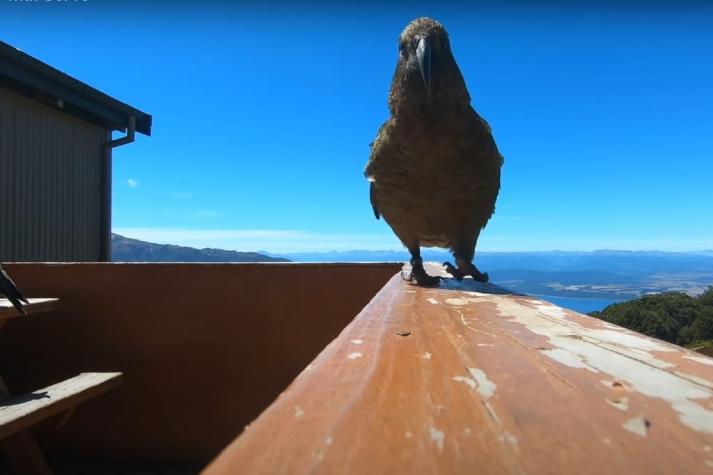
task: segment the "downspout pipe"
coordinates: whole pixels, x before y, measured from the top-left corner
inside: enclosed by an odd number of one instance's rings
[[[135,124],[136,120],[134,116],[129,116],[128,119],[127,135],[123,137],[110,141],[105,145],[110,148],[113,148],[134,142],[135,138]]]
[[[117,139],[111,140],[111,131],[107,131],[108,139],[104,144],[102,155],[101,188],[102,192],[100,197],[101,201],[100,236],[100,253],[99,260],[103,262],[111,262],[111,227],[112,189],[112,149],[135,141],[135,126],[136,120],[134,116],[128,116],[128,124],[125,136]]]

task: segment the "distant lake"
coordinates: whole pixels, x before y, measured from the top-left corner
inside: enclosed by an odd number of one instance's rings
[[[588,313],[602,310],[609,305],[623,301],[624,300],[600,299],[578,298],[543,295],[533,294],[538,298],[552,303],[561,307],[573,310],[582,313]]]

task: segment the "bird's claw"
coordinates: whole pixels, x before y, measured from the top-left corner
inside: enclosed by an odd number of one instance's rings
[[[405,279],[403,272],[401,274],[403,279],[411,282],[415,281],[417,285],[422,286],[433,286],[438,285],[441,279],[439,276],[432,276],[427,274],[422,264],[418,264],[412,265],[411,271]]]
[[[422,273],[417,273],[412,271],[409,276],[409,281],[414,281],[420,286],[435,286],[440,282],[441,278],[438,276],[434,276],[428,275],[425,271]]]
[[[476,281],[482,283],[487,283],[489,280],[489,275],[486,273],[480,273],[475,266],[471,265],[467,271],[463,271],[461,268],[457,268],[449,262],[444,262],[445,271],[452,275],[455,279],[460,281],[466,276],[470,276]]]
[[[432,286],[437,285],[440,281],[440,276],[431,276],[425,273],[425,270],[422,274],[418,273],[411,272],[407,275],[402,271],[400,275],[403,280],[409,282],[416,282],[417,285],[422,286]]]
[[[489,276],[487,272],[485,273],[480,273],[480,272],[476,270],[477,271],[473,274],[470,275],[478,282],[483,283],[487,283],[489,280]]]
[[[445,267],[445,271],[452,275],[456,280],[462,280],[464,276],[463,272],[459,269],[454,266],[449,262],[444,262],[443,265]]]

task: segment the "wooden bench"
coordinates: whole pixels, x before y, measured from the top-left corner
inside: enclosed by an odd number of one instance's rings
[[[54,385],[23,395],[12,397],[0,375],[0,445],[12,469],[17,473],[37,475],[48,475],[52,472],[30,430],[36,424],[48,418],[62,413],[71,414],[75,407],[85,401],[107,391],[120,383],[122,373],[84,373]],[[52,311],[56,306],[59,299],[43,298],[32,298],[24,307],[26,314],[19,313],[7,299],[0,299],[0,330],[8,319],[17,317],[26,318],[31,314]]]
[[[25,316],[42,312],[48,312],[55,309],[58,301],[56,298],[32,298],[28,299],[29,303],[24,305],[23,306],[27,313],[28,314],[24,315],[16,310],[9,300],[5,298],[0,298],[0,328],[2,325],[2,321],[12,318]]]
[[[59,383],[31,393],[0,402],[0,440],[17,432],[30,427],[47,418],[72,409],[82,402],[87,400],[119,385],[122,373],[84,373]]]

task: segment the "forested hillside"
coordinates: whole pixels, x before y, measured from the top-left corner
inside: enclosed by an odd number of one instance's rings
[[[677,344],[698,349],[706,344],[709,340],[713,340],[713,287],[709,287],[705,292],[695,298],[686,294],[677,292],[670,292],[653,295],[647,295],[637,299],[608,306],[600,312],[593,312],[591,315],[612,323],[634,330],[641,333]]]

